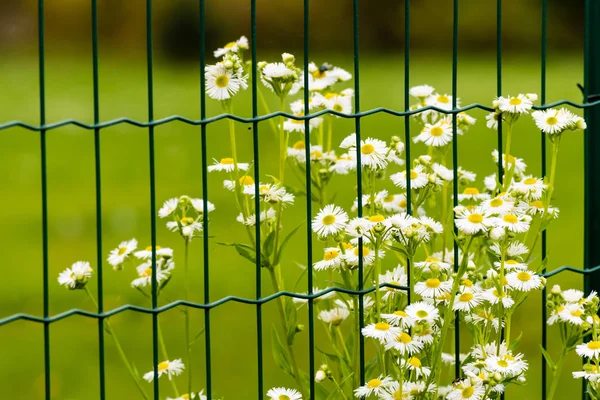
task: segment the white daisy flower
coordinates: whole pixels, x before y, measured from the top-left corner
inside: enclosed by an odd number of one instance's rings
[[[585,322],[584,318],[585,310],[578,304],[567,304],[567,305],[559,307],[558,312],[558,316],[561,321],[570,323],[574,325],[581,325]]]
[[[58,275],[58,280],[59,284],[71,290],[80,289],[84,288],[90,278],[91,278],[93,271],[89,263],[85,261],[76,261],[71,267],[66,269]]]
[[[509,96],[507,97],[503,97],[501,96],[497,98],[498,109],[503,112],[515,114],[527,113],[532,107],[532,102],[530,98],[523,94],[519,94],[518,96],[514,97]]]
[[[442,165],[435,162],[432,166],[433,171],[437,174],[440,179],[447,181],[452,181],[453,179],[453,171]],[[460,179],[460,175],[459,173],[459,177]]]
[[[321,294],[313,299],[313,304],[317,304],[323,300],[331,298],[335,296],[336,292],[335,291],[331,291],[324,294]],[[308,303],[308,299],[293,297],[292,300],[295,303],[299,304],[303,304]],[[313,291],[312,292],[313,294],[322,292],[328,289],[329,288],[320,289],[317,287],[313,287]],[[306,291],[305,293],[301,293],[299,294],[307,295]]]
[[[293,194],[287,192],[285,188],[278,184],[262,184],[262,182],[259,186],[259,195],[262,200],[270,204],[276,204],[281,203],[284,205],[289,204],[293,204],[295,197]],[[251,194],[254,198],[254,188],[253,186],[250,192],[243,192],[246,194]]]
[[[512,259],[508,259],[504,261],[504,267],[507,271],[520,270],[526,270],[529,268],[528,267],[527,263],[522,263],[516,260]],[[501,268],[501,263],[500,261],[496,261],[495,263],[494,261],[494,266],[498,268],[498,269]]]
[[[405,360],[400,358],[400,364],[402,368],[406,368],[408,371],[415,372],[416,378],[418,379],[422,377],[427,377],[431,374],[431,369],[425,366],[423,366],[420,359],[414,356],[412,356]]]
[[[325,100],[323,104],[326,109],[332,110],[341,113],[347,114],[351,114],[353,109],[352,97],[342,96],[337,96],[337,95]],[[338,116],[335,117],[339,118]]]
[[[313,231],[322,237],[334,236],[345,229],[348,221],[348,215],[344,210],[334,204],[330,204],[321,209],[314,219],[313,218],[312,227]]]
[[[425,84],[426,85],[420,85],[412,87],[409,91],[410,95],[419,99],[424,99],[432,95],[435,89],[434,88],[430,86]]]
[[[496,288],[491,288],[486,290],[481,293],[482,298],[488,301],[490,304],[495,305],[500,301],[500,298],[502,298],[503,307],[507,309],[512,307],[514,304],[514,300],[508,294],[505,289],[501,297],[500,294]]]
[[[260,224],[266,221],[275,222],[277,213],[275,209],[269,207],[269,209],[261,211],[260,216]],[[241,212],[236,219],[240,223],[250,226],[256,226],[256,215],[252,214],[244,218],[244,216]]]
[[[323,260],[319,261],[314,264],[314,269],[318,271],[322,270],[338,268],[344,262],[343,255],[340,249],[335,247],[324,248],[324,253]]]
[[[332,165],[330,166],[329,170],[338,174],[343,175],[347,175],[351,171],[355,170],[357,163],[349,154],[345,153],[336,158]]]
[[[344,302],[346,301],[340,299],[336,299],[335,304],[340,307],[345,308],[352,312],[354,311],[353,304],[352,302]],[[375,301],[370,297],[363,297],[363,309],[366,310],[370,309],[375,305]]]
[[[559,134],[567,128],[570,119],[568,115],[564,113],[560,113],[558,110],[550,109],[540,111],[533,111],[532,116],[538,128],[544,132],[550,135],[554,135]]]
[[[490,227],[494,225],[494,219],[490,217],[490,213],[481,207],[477,207],[473,209],[469,209],[465,207],[459,206],[455,208],[456,215],[455,222],[457,228],[462,232],[468,235],[471,235],[487,231]]]
[[[453,137],[452,132],[452,128],[450,124],[448,124],[446,120],[441,120],[436,123],[432,125],[430,124],[426,124],[421,131],[421,133],[412,140],[416,143],[421,142],[428,146],[439,147],[444,146],[452,141]]]
[[[147,261],[137,267],[136,268],[139,277],[135,279],[131,282],[131,286],[135,288],[141,287],[152,286],[152,261]],[[171,275],[170,272],[173,267],[167,267],[167,269],[158,268],[156,275],[157,284],[159,284],[166,280],[170,278]],[[169,263],[168,265],[174,265]]]
[[[350,312],[347,308],[341,307],[336,307],[330,310],[323,310],[318,314],[318,318],[324,322],[324,323],[329,324],[333,326],[338,326],[349,316]]]
[[[512,355],[508,353],[503,356],[489,355],[485,360],[488,370],[495,373],[499,373],[505,376],[514,376],[518,375],[522,373],[528,369],[528,365],[526,361],[522,359],[522,354],[517,354],[516,356],[512,356]]]
[[[195,198],[191,199],[192,206],[197,213],[199,214],[203,214],[204,212],[204,204],[203,199],[198,198]],[[208,211],[209,213],[215,210],[215,206],[209,201],[207,201],[207,205]]]
[[[597,383],[596,382],[600,381],[600,370],[597,365],[588,363],[583,366],[583,371],[576,371],[572,373],[574,378],[583,378],[591,382]]]
[[[422,165],[417,165],[415,168],[410,170],[411,189],[418,189],[424,187],[429,183],[429,179],[427,173],[423,172],[424,168]],[[407,183],[407,170],[391,175],[390,178],[395,185],[403,189],[406,189]]]
[[[537,289],[543,286],[541,278],[534,273],[529,271],[516,271],[505,275],[509,286],[514,289],[524,292],[527,292],[533,289]]]
[[[246,192],[253,192],[254,184],[254,180],[251,176],[245,175],[240,178],[239,179],[239,183],[242,187],[242,193],[247,194]],[[234,191],[235,189],[235,181],[231,180],[224,180],[223,183],[223,187],[229,190],[230,191]]]
[[[511,186],[520,193],[530,197],[533,199],[540,199],[544,191],[547,187],[544,183],[542,179],[539,179],[532,176],[524,176],[522,180],[518,182],[513,182]]]
[[[418,282],[415,286],[415,293],[419,294],[424,297],[431,299],[441,296],[449,292],[452,287],[452,282],[448,281],[441,281],[437,278],[430,278],[422,282]]]
[[[414,263],[415,267],[421,269],[425,272],[438,271],[447,271],[451,269],[451,264],[443,261],[436,257],[426,257],[425,261],[419,262]]]
[[[361,154],[361,162],[362,166],[371,168],[377,170],[385,169],[388,163],[387,156],[389,150],[386,143],[381,140],[372,138],[361,140],[360,150]],[[348,154],[355,160],[357,160],[357,150],[355,146],[349,149]]]
[[[289,118],[284,121],[283,126],[284,130],[288,132],[298,132],[304,134],[306,126],[305,121],[306,120]],[[309,118],[309,131],[320,126],[323,121],[322,117]],[[294,114],[299,117],[305,116],[303,112]]]
[[[214,158],[214,165],[206,167],[209,172],[217,171],[234,172],[235,166],[233,158],[223,158],[219,161]],[[238,170],[246,171],[249,167],[249,163],[237,163]]]
[[[459,201],[471,200],[476,201],[488,200],[490,197],[490,195],[486,193],[480,193],[478,189],[474,187],[466,187],[463,192],[462,194],[458,194],[458,197]]]
[[[527,167],[522,158],[518,158],[513,155],[508,155],[508,168],[512,168],[512,164],[514,164],[514,170],[517,175],[523,175]],[[497,164],[499,159],[499,155],[498,150],[492,150],[492,155],[495,163]],[[502,165],[506,167],[507,161],[506,154],[502,153]],[[494,177],[495,179],[495,174]]]
[[[302,400],[302,394],[295,389],[291,389],[280,387],[270,388],[266,395],[272,400]]]
[[[181,359],[177,359],[172,361],[167,360],[162,362],[158,364],[158,376],[159,378],[166,373],[170,381],[172,376],[176,376],[180,375],[183,371],[185,367]],[[144,379],[149,382],[152,382],[154,378],[154,371],[151,371],[143,375]]]
[[[153,247],[149,246],[144,249],[136,252],[135,251],[134,256],[139,259],[147,260],[152,258],[152,248]],[[156,246],[156,258],[160,258],[164,257],[171,258],[173,257],[173,250],[170,248],[164,248],[160,246]]]
[[[330,72],[328,64],[324,64],[319,68],[314,62],[310,62],[308,68],[309,73],[308,76],[308,83],[309,91],[321,91],[332,86],[338,82],[338,76]],[[304,80],[301,80],[300,83],[301,87],[304,87]],[[304,72],[301,72],[302,77]]]
[[[398,351],[402,355],[410,355],[418,353],[423,349],[425,343],[415,340],[409,333],[405,332],[401,332],[392,338],[386,341],[384,344],[386,350],[394,350]]]
[[[245,50],[249,49],[249,45],[248,40],[245,36],[241,36],[238,40],[228,43],[224,46],[214,51],[214,57],[217,58],[221,57],[230,52],[235,53],[241,50]]]
[[[576,351],[579,356],[597,360],[600,356],[600,341],[588,341],[590,342],[580,344],[576,346]]]
[[[574,289],[569,289],[561,292],[566,302],[574,303],[578,302],[583,298],[584,294],[582,291]]]
[[[499,196],[483,201],[480,205],[483,209],[493,214],[503,214],[508,212],[512,210],[514,206],[514,202],[510,200],[505,196]]]
[[[387,376],[383,377],[381,374],[380,377],[369,380],[365,385],[358,388],[354,390],[355,397],[361,398],[365,398],[371,396],[372,394],[379,395],[383,393],[390,385],[393,379]]]
[[[496,218],[496,226],[507,229],[512,232],[520,233],[525,232],[529,230],[531,221],[531,216],[524,214],[511,212],[500,215],[500,216]]]
[[[408,328],[413,326],[414,322],[407,313],[401,310],[397,310],[390,314],[386,314],[382,313],[381,316],[387,322],[392,325],[397,326],[404,328]]]
[[[121,242],[118,247],[110,251],[107,261],[116,270],[122,269],[122,265],[126,258],[130,255],[136,250],[138,242],[134,237],[132,240],[126,241]]]
[[[453,308],[454,311],[459,311],[468,312],[479,305],[483,300],[483,299],[480,293],[475,292],[468,290],[464,290],[456,294],[455,301]]]
[[[366,326],[361,330],[363,336],[373,338],[378,340],[383,343],[387,341],[392,340],[402,332],[399,327],[392,326],[386,322],[376,322],[378,323],[373,323]]]
[[[175,221],[170,221],[166,223],[166,228],[173,232],[179,232],[183,236],[191,240],[195,237],[197,233],[201,233],[203,228],[202,223],[195,219],[191,217],[182,217],[179,222]]]
[[[385,283],[390,284],[398,286],[407,286],[407,276],[403,266],[399,264],[395,269],[391,271],[387,271],[383,274],[379,276],[379,283]],[[391,298],[393,298],[397,294],[403,294],[404,290],[390,287],[386,287],[381,289],[385,292],[381,300],[386,301]]]
[[[188,394],[183,394],[177,398],[173,398],[167,397],[166,400],[207,400],[207,398],[203,393],[203,389],[201,392]]]
[[[162,207],[159,209],[158,214],[160,218],[165,218],[170,216],[173,215],[178,208],[179,200],[179,198],[173,198],[166,200]]]
[[[344,258],[347,263],[352,266],[358,266],[359,262],[360,254],[358,245],[344,254]],[[375,260],[375,251],[363,245],[362,254],[363,266],[369,266],[373,264]],[[378,255],[380,260],[385,256],[385,252],[380,249]]]
[[[409,305],[405,308],[405,311],[412,320],[418,322],[424,322],[432,324],[436,321],[439,316],[439,310],[434,306],[426,302],[420,301],[421,302],[416,302]]]
[[[221,63],[213,65],[208,65],[205,67],[206,87],[206,93],[210,98],[218,100],[226,100],[232,98],[245,84],[232,70],[228,69]]]
[[[446,399],[449,400],[482,400],[484,395],[486,391],[482,384],[472,385],[470,379],[464,379],[456,384],[451,392],[447,394]]]
[[[498,128],[498,123],[501,118],[502,113],[492,112],[488,114],[487,114],[485,118],[486,118],[486,126],[487,128],[497,130]]]
[[[309,99],[309,111],[322,106],[325,100],[325,97],[318,93],[312,93]],[[301,99],[294,101],[290,104],[290,108],[294,114],[299,114],[304,113],[305,109],[304,100]]]
[[[453,96],[445,94],[440,95],[440,94],[435,93],[425,99],[425,104],[428,106],[434,106],[441,109],[446,110],[452,110],[452,102]],[[456,98],[456,106],[460,108],[460,100]]]

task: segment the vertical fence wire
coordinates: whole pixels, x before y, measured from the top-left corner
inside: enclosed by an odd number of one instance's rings
[[[203,208],[204,212],[203,223],[203,259],[204,301],[206,305],[210,302],[209,254],[208,210],[208,177],[207,162],[207,129],[206,124],[201,124],[201,131],[202,184]],[[199,6],[201,35],[200,46],[200,115],[203,121],[206,117],[205,75],[205,66],[206,62],[205,57],[206,38],[205,15],[205,0],[199,0]],[[212,399],[212,382],[211,359],[211,331],[210,308],[205,308],[205,355],[206,377],[206,395],[208,399]],[[256,224],[260,226],[260,219],[257,219]]]
[[[453,7],[453,35],[452,58],[452,132],[453,138],[452,142],[453,164],[453,207],[458,207],[458,147],[457,124],[457,115],[456,111],[457,105],[457,79],[458,57],[458,29],[459,7],[459,0],[454,0]],[[454,337],[455,357],[455,378],[460,378],[460,323],[458,311],[455,314],[455,333]],[[455,273],[459,268],[459,260],[458,245],[454,239],[454,244],[453,248],[454,252],[454,267]],[[454,235],[458,238],[458,231],[456,226],[453,222]],[[461,255],[465,257],[469,255],[465,252]],[[460,279],[463,277],[457,276],[456,279]],[[452,313],[452,310],[447,311]]]
[[[158,314],[156,310],[158,306],[158,291],[156,249],[156,188],[155,165],[155,147],[154,126],[150,125],[148,133],[149,145],[150,192],[151,241],[152,253],[151,302],[153,311],[152,316],[152,337],[153,369],[154,375],[153,382],[154,398],[159,400],[158,366],[159,362],[158,339]],[[147,74],[148,117],[148,121],[154,121],[153,70],[153,53],[152,30],[152,0],[146,0],[146,30]]]
[[[103,266],[102,243],[102,212],[101,179],[100,129],[96,127],[94,131],[95,182],[96,188],[96,235],[97,257],[97,310],[99,315],[103,314],[104,310],[103,295]],[[93,119],[96,126],[100,121],[99,106],[99,83],[98,60],[98,27],[97,0],[92,0],[92,52],[93,86],[93,106],[94,111]],[[105,370],[105,351],[104,318],[100,315],[98,322],[99,381],[100,389],[100,399],[106,399]]]
[[[252,117],[256,118],[259,112],[258,108],[257,65],[257,37],[256,14],[256,0],[251,0],[251,50],[252,54],[251,75],[252,105]],[[255,266],[255,295],[256,300],[260,300],[262,295],[261,264],[261,253],[260,249],[261,237],[261,209],[260,196],[254,196],[255,216],[255,235],[256,239]],[[263,343],[262,320],[262,305],[259,301],[256,306],[257,346],[257,384],[258,388],[257,398],[262,398],[264,394],[263,384]],[[253,138],[254,177],[255,175],[254,188],[255,193],[259,193],[259,138],[258,123],[255,119],[252,124]]]
[[[310,143],[310,119],[304,119],[305,132],[306,186],[306,200],[307,242],[308,294],[313,295],[313,270],[312,266],[313,262],[312,231],[311,223],[312,217],[312,195]],[[309,72],[309,0],[304,0],[304,55],[303,59],[304,63],[304,115],[309,115],[309,96],[310,92],[309,87],[309,80],[308,76]],[[308,298],[309,349],[309,383],[310,400],[315,398],[315,365],[314,309],[313,298]]]
[[[547,51],[547,0],[542,0],[541,31],[541,77],[540,102],[542,106],[546,104],[546,73]],[[547,290],[545,285],[542,289],[541,312],[542,336],[542,342],[541,344],[543,349],[547,349],[547,327],[546,323],[547,313]],[[546,177],[546,136],[544,132],[540,132],[541,156],[541,176]],[[546,400],[547,371],[546,360],[542,356],[541,363],[541,389],[542,399]],[[546,258],[547,248],[547,233],[545,229],[542,233],[541,248],[541,253],[542,261]],[[542,273],[546,273],[545,263]]]
[[[48,221],[47,176],[46,129],[42,128],[40,132],[41,176],[42,214],[42,230],[43,274],[43,315],[45,319],[49,317],[48,254]],[[45,89],[45,47],[44,24],[44,0],[38,0],[38,40],[39,82],[39,98],[40,126],[44,126],[46,122]],[[45,396],[46,400],[50,400],[51,394],[50,363],[50,322],[44,321],[44,365],[45,387]]]
[[[410,19],[410,0],[405,0],[405,21],[404,66],[404,110],[409,112],[410,106]],[[404,116],[405,140],[406,188],[406,211],[408,215],[412,215],[411,177],[411,165],[412,167],[411,150],[410,116]],[[414,277],[411,271],[411,260],[407,257],[406,269],[407,275],[407,281],[409,288],[407,294],[408,306],[413,301],[412,296],[413,289],[412,280]]]
[[[497,88],[496,92],[498,97],[502,96],[502,0],[497,0],[496,23],[496,55],[497,73],[496,84]],[[497,180],[501,185],[503,182],[503,141],[502,122],[502,118],[498,117],[497,133],[498,162],[497,165]]]
[[[355,101],[355,112],[357,115],[360,111],[360,105],[359,48],[359,0],[353,0],[353,19],[354,51]],[[361,145],[361,125],[360,116],[355,116],[356,155],[357,157],[357,196],[358,218],[362,218],[363,214],[362,187],[362,164],[360,147]],[[359,295],[359,334],[359,362],[360,386],[364,385],[365,381],[365,347],[364,336],[360,333],[364,325],[364,295],[361,291]],[[358,242],[358,248],[360,256],[358,258],[358,290],[362,291],[364,287],[363,244],[363,239],[359,235]]]

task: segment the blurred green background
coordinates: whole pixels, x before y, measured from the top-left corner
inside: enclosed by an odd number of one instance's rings
[[[3,256],[4,275],[0,283],[0,318],[16,313],[42,314],[41,202],[39,133],[19,128],[0,130],[0,241],[6,251]],[[97,270],[93,131],[68,126],[47,132],[50,296],[51,316],[74,307],[95,310],[82,291],[69,292],[56,283],[57,274],[77,260],[89,260]],[[143,247],[150,243],[150,227],[148,130],[122,124],[101,130],[103,258],[121,241],[135,236]],[[87,1],[46,1],[46,111],[48,123],[70,118],[92,123],[93,117],[90,10]],[[145,51],[145,4],[142,0],[120,1],[100,1],[100,114],[102,122],[124,116],[142,121],[147,120],[147,99]],[[156,119],[176,114],[198,120],[200,114],[197,2],[156,0],[154,9],[155,39],[154,101]],[[39,124],[36,1],[17,1],[0,3],[0,123],[15,120]],[[403,41],[404,21],[402,1],[361,2],[361,110],[382,106],[403,110]],[[257,385],[255,306],[228,303],[211,311],[213,395],[230,399],[254,399]],[[88,318],[73,317],[51,324],[51,375],[53,399],[93,399],[99,397],[97,321]],[[496,93],[495,2],[461,1],[458,94],[463,104],[490,103]],[[562,143],[554,202],[562,214],[549,230],[550,269],[566,264],[581,267],[583,258],[583,134],[579,132],[566,136]],[[234,220],[236,213],[233,198],[221,187],[225,175],[209,175],[209,200],[216,205],[210,229],[210,294],[212,301],[230,295],[254,298],[255,267],[215,242],[243,241],[244,231]],[[428,83],[441,92],[451,92],[451,63],[452,1],[427,0],[412,5],[411,85]],[[540,91],[540,1],[505,2],[504,21],[503,93],[511,94]],[[183,194],[202,196],[200,128],[176,122],[156,127],[156,203]],[[583,80],[582,2],[549,2],[548,101],[582,98],[575,84]],[[43,326],[35,323],[17,322],[0,327],[0,390],[6,398],[42,399],[44,391],[43,360]],[[311,2],[311,61],[332,63],[353,71],[351,1]],[[283,51],[294,51],[302,63],[302,1],[258,0],[258,58],[273,60]],[[535,295],[517,312],[513,331],[524,331],[521,347],[531,365],[527,386],[510,388],[507,398],[540,399],[540,357],[541,323],[539,295]],[[248,0],[229,0],[225,2],[207,2],[207,50],[250,32]],[[109,319],[140,373],[152,370],[152,342],[151,317],[144,314],[125,312]],[[479,122],[460,140],[459,164],[478,173],[478,184],[496,169],[490,156],[497,139],[495,132],[485,128],[484,112],[477,110],[471,113]],[[116,272],[104,264],[105,309],[129,303],[148,307],[150,302],[129,286],[135,271]],[[139,398],[109,336],[106,340],[107,398],[112,399]],[[540,175],[540,134],[526,117],[516,128],[514,154],[526,159],[531,173]],[[270,325],[278,323],[274,303],[264,305],[264,387],[293,386],[293,381],[278,370],[270,353]],[[361,119],[363,135],[386,139],[393,135],[404,137],[404,119],[378,114]],[[173,309],[160,317],[171,357],[183,357],[183,317]],[[288,251],[283,267],[288,289],[299,276],[306,252],[305,228],[300,230]],[[276,139],[267,122],[259,123],[261,176],[277,171],[277,159],[272,150]],[[220,158],[229,155],[227,122],[221,121],[208,126],[208,158]],[[202,242],[194,242],[191,248],[192,301],[203,300]],[[355,195],[355,177],[335,177],[338,202],[349,210]],[[568,371],[578,368],[578,358],[572,355],[563,373],[558,398],[568,398],[580,389],[580,382],[571,379]],[[182,267],[183,244],[159,222],[158,244],[174,248],[176,262]],[[194,346],[195,389],[205,387],[204,340]],[[241,160],[251,161],[252,133],[248,125],[236,124]],[[287,230],[304,221],[305,200],[300,197],[283,219]],[[353,120],[338,119],[334,125],[335,143],[354,131]],[[182,272],[177,270],[165,294],[170,298],[182,297]],[[250,91],[235,97],[236,113],[251,116]],[[581,276],[563,274],[548,283],[581,288]],[[308,362],[307,334],[299,334],[296,348],[305,370]],[[204,312],[193,310],[193,331],[203,328]],[[161,381],[161,399],[173,395],[165,377]],[[222,112],[218,103],[208,99],[208,115]],[[272,293],[268,277],[263,276],[263,296]],[[551,354],[558,354],[558,343],[551,337]],[[317,320],[317,341],[325,335]],[[321,255],[321,244],[315,244],[315,258]],[[89,288],[95,293],[97,282],[94,275]],[[425,148],[415,145],[413,155],[419,155]],[[308,323],[305,308],[299,322]],[[277,102],[267,95],[273,109]],[[184,377],[176,379],[183,388]]]

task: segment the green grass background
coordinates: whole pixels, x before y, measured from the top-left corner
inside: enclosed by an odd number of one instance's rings
[[[41,190],[39,133],[20,128],[0,130],[0,237],[3,273],[0,282],[0,318],[16,313],[42,314]],[[69,292],[57,284],[57,274],[77,260],[89,260],[97,270],[93,131],[68,126],[47,132],[49,268],[50,315],[58,314],[74,307],[94,311],[94,307],[82,291]],[[150,206],[148,130],[122,124],[101,130],[103,259],[121,241],[135,236],[143,247],[150,243]],[[213,395],[234,399],[256,399],[257,369],[255,306],[228,303],[211,311]],[[50,325],[52,399],[93,399],[99,397],[97,321],[75,316]],[[583,256],[583,133],[566,133],[561,149],[554,203],[562,214],[549,230],[550,269],[567,264],[581,268]],[[255,267],[216,241],[244,241],[244,229],[233,220],[237,213],[232,196],[220,186],[225,176],[217,173],[209,175],[209,200],[216,205],[209,231],[214,238],[209,245],[211,301],[230,295],[254,298]],[[156,204],[180,194],[202,196],[200,128],[176,122],[156,127]],[[16,322],[0,327],[0,392],[8,398],[41,399],[44,393],[43,326],[37,323]],[[143,121],[147,120],[146,73],[144,57],[103,54],[100,65],[100,113],[102,122],[124,116]],[[52,53],[47,57],[47,122],[72,118],[92,123],[93,116],[91,59]],[[35,57],[5,57],[0,65],[0,122],[19,120],[34,124],[39,123],[37,63]],[[155,64],[155,117],[160,118],[176,114],[199,119],[199,65],[172,64],[158,60]],[[366,110],[380,106],[403,110],[403,57],[365,54],[361,59],[361,109]],[[540,399],[540,351],[541,334],[540,295],[533,295],[514,318],[513,333],[523,332],[521,348],[531,365],[527,386],[510,388],[507,398]],[[484,54],[460,56],[458,92],[463,104],[479,102],[489,105],[496,93],[495,55]],[[126,311],[109,319],[141,374],[152,369],[152,332],[150,315]],[[476,127],[459,139],[459,161],[461,166],[478,173],[478,184],[496,169],[490,156],[497,139],[495,132],[485,128],[484,112],[477,110],[469,112],[478,119]],[[575,84],[582,81],[582,57],[575,53],[550,57],[548,68],[548,101],[582,98]],[[537,55],[509,54],[504,59],[504,94],[540,91],[540,70]],[[440,92],[451,92],[451,59],[445,54],[416,54],[411,60],[411,84],[431,83]],[[116,272],[104,263],[104,297],[107,310],[129,303],[149,307],[149,302],[129,286],[135,271]],[[106,378],[108,399],[139,398],[134,385],[122,364],[110,336],[106,336]],[[527,117],[515,128],[513,154],[525,158],[531,173],[540,175],[540,134]],[[278,322],[274,303],[264,305],[264,387],[293,386],[293,381],[278,370],[270,354],[270,326]],[[404,119],[379,113],[362,119],[362,135],[386,139],[393,135],[404,137]],[[173,310],[160,315],[171,358],[184,357],[183,318],[179,311]],[[301,229],[288,249],[283,268],[288,289],[301,273],[296,264],[306,262],[306,229]],[[261,175],[277,172],[277,143],[268,123],[259,123]],[[229,156],[227,121],[208,125],[208,154],[211,159]],[[191,245],[191,275],[192,301],[203,301],[202,243],[198,240]],[[349,209],[355,195],[355,177],[335,177],[337,202]],[[568,374],[580,364],[573,354],[563,373],[558,398],[571,398],[581,384]],[[174,248],[176,260],[182,266],[183,243],[159,221],[157,237],[160,245]],[[236,124],[240,160],[249,161],[252,156],[252,133],[248,125]],[[195,390],[205,387],[204,340],[194,346]],[[305,199],[301,198],[285,212],[284,227],[288,230],[305,221]],[[335,143],[354,131],[353,120],[338,119],[334,124]],[[250,117],[250,90],[235,97],[235,113]],[[177,270],[165,294],[174,299],[182,297],[182,270]],[[564,273],[548,282],[581,288],[582,277]],[[299,334],[296,347],[304,370],[308,362],[307,333]],[[352,69],[352,56],[328,57],[327,61]],[[204,311],[192,310],[193,331],[203,328]],[[557,332],[550,329],[551,354],[558,354]],[[218,102],[208,100],[208,115],[221,113]],[[163,377],[160,398],[172,395],[170,386]],[[273,292],[267,276],[263,273],[263,296]],[[320,322],[316,321],[318,341],[324,336]],[[423,153],[423,145],[413,146],[413,156]],[[315,258],[321,255],[321,245],[315,241]],[[96,275],[88,285],[96,293]],[[182,389],[186,380],[179,376],[176,381]],[[303,310],[300,322],[308,323]],[[394,265],[388,258],[386,268]],[[326,60],[315,55],[318,63]]]

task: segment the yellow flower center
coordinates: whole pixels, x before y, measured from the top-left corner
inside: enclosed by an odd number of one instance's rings
[[[383,200],[383,202],[384,202],[388,203],[393,201],[395,197],[394,195],[390,195],[386,196]]]
[[[254,184],[254,181],[252,177],[248,176],[244,176],[239,179],[240,184],[245,185],[250,185]]]
[[[220,75],[215,79],[215,83],[217,87],[221,88],[225,88],[227,87],[229,82],[229,78],[227,75],[223,74],[221,75]]]
[[[337,257],[339,254],[337,250],[329,250],[331,251],[326,251],[324,254],[324,260],[331,260]]]
[[[399,282],[395,281],[389,281],[391,282],[387,282],[392,285],[401,286]],[[390,287],[386,287],[386,290],[389,291],[394,291],[397,289]]]
[[[369,220],[371,222],[380,223],[378,222],[383,222],[385,219],[386,218],[382,215],[378,214],[370,217]]]
[[[422,364],[421,363],[419,359],[415,357],[411,357],[407,360],[410,365],[411,365],[415,368],[420,368]]]
[[[475,213],[468,215],[468,221],[472,223],[482,223],[483,219],[483,215]]]
[[[231,42],[227,43],[224,47],[225,49],[229,49],[234,47],[237,44],[234,42]]]
[[[259,188],[259,192],[262,193],[260,194],[268,192],[270,189],[269,187],[265,185],[261,185]]]
[[[222,164],[224,164],[229,165],[234,163],[234,162],[233,158],[222,158],[220,162]]]
[[[317,79],[320,79],[325,77],[326,75],[326,71],[323,71],[319,69],[318,69],[312,73],[313,77]]]
[[[552,116],[546,119],[546,123],[549,125],[554,125],[558,123],[558,119],[556,117]]]
[[[370,253],[370,249],[366,247],[363,247],[363,256],[368,256]],[[359,255],[359,249],[360,248],[356,247],[353,252],[354,252],[354,255],[357,256]]]
[[[337,93],[329,92],[327,93],[326,93],[324,97],[328,100],[334,99],[333,98],[338,96],[338,94]]]
[[[441,283],[439,279],[435,278],[429,278],[431,279],[427,279],[425,283],[428,288],[437,288],[439,287]]]
[[[430,130],[430,134],[433,136],[439,137],[439,136],[443,135],[444,131],[441,127],[435,126]]]
[[[531,208],[532,207],[535,207],[539,209],[545,208],[544,207],[543,203],[539,200],[537,200],[530,203]]]
[[[142,274],[141,276],[144,277],[150,277],[152,274],[152,269],[150,268],[146,268]]]
[[[519,105],[523,102],[522,101],[521,99],[517,97],[514,97],[510,99],[509,102],[510,105]]]
[[[473,299],[473,294],[469,292],[465,292],[467,293],[463,293],[459,298],[460,301],[463,302],[467,302]]]
[[[468,386],[463,389],[461,393],[463,398],[468,398],[472,396],[474,392],[474,390],[472,386]]]
[[[323,225],[329,225],[333,224],[336,220],[336,219],[335,215],[329,214],[322,218],[322,221]]]
[[[379,322],[375,324],[375,329],[381,331],[387,331],[390,329],[390,325],[387,323],[383,322]]]
[[[445,95],[441,95],[437,97],[437,102],[442,103],[449,103],[450,101],[449,97]]]
[[[505,264],[517,264],[519,263],[515,260],[507,260],[506,259]]]
[[[473,286],[473,282],[471,280],[467,279],[463,279],[461,282],[462,285],[467,287],[471,287]]]
[[[514,224],[518,222],[518,218],[515,215],[511,214],[507,214],[503,216],[503,220],[508,223]]]
[[[439,263],[440,261],[440,259],[433,257],[427,257],[425,260],[425,262],[432,263]]]
[[[122,255],[127,252],[127,247],[125,246],[120,248],[119,247],[118,255]]]
[[[412,339],[410,335],[404,332],[403,332],[397,337],[397,341],[401,342],[405,344],[409,343]]]
[[[152,251],[152,247],[150,246],[149,246],[144,250],[148,251]],[[156,246],[156,249],[157,251],[161,249],[161,247],[160,246]]]
[[[493,207],[499,207],[503,205],[503,200],[502,200],[499,198],[494,198],[494,199],[490,201],[490,206]]]
[[[581,310],[577,309],[570,312],[570,313],[572,316],[579,317],[584,314],[583,313]]]
[[[341,104],[337,103],[336,102],[333,106],[333,110],[337,112],[342,112],[343,110],[343,108]]]
[[[410,179],[414,180],[414,179],[418,178],[419,174],[416,171],[412,170],[410,172]]]
[[[416,313],[416,315],[420,318],[427,318],[429,315],[427,311],[423,310],[418,310]]]
[[[305,143],[303,141],[299,141],[295,143],[294,142],[293,148],[297,150],[300,150],[305,149]]]
[[[401,208],[406,208],[407,204],[407,203],[406,199],[402,199],[398,204]],[[411,174],[411,180],[412,178],[412,172]]]
[[[343,242],[342,244],[345,250],[351,249],[353,247],[352,244],[351,244],[347,242]]]
[[[372,389],[375,388],[379,387],[382,383],[382,381],[378,379],[371,379],[371,380],[367,382],[367,387]]]
[[[537,179],[535,178],[528,178],[524,180],[523,183],[527,185],[532,185],[536,183],[537,181]]]
[[[166,361],[164,361],[158,364],[158,370],[162,372],[163,371],[167,369],[168,369],[169,365],[170,364]]]
[[[497,365],[501,366],[499,367],[507,368],[509,364],[508,363],[506,360],[502,359],[501,359],[497,361]]]
[[[195,220],[191,217],[185,217],[180,220],[180,221],[182,225],[189,225],[193,223],[194,221]]]
[[[311,152],[311,154],[310,154],[312,158],[319,159],[323,157],[323,153],[319,152],[321,151],[316,150],[316,151]]]
[[[531,275],[528,272],[522,271],[517,274],[517,277],[520,281],[525,282],[529,281],[531,279]]]
[[[368,143],[361,146],[361,153],[367,155],[373,153],[375,150],[374,146],[372,144]]]
[[[290,400],[290,397],[286,395],[279,395],[278,398],[278,400]]]
[[[587,345],[588,349],[595,350],[596,350],[600,349],[600,341],[589,341]]]
[[[401,317],[407,317],[408,315],[403,311],[402,311],[398,310],[400,311],[395,311],[394,314]]]

